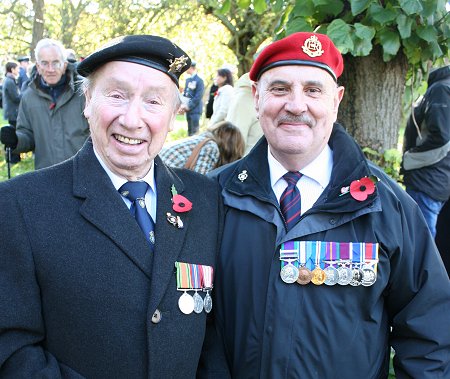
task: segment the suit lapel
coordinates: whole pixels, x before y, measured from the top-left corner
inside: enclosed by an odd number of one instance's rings
[[[93,150],[92,143],[89,139],[74,159],[74,195],[85,199],[80,208],[81,215],[115,243],[124,254],[150,278],[151,270],[152,262],[148,243],[118,192],[96,158]],[[112,250],[111,254],[116,253]]]
[[[184,185],[180,178],[163,164],[159,157],[155,157],[156,184],[157,188],[157,217],[155,229],[156,240],[151,281],[151,292],[150,309],[156,309],[164,294],[171,277],[175,270],[175,262],[181,252],[186,234],[189,228],[189,224],[190,212],[182,213],[175,212],[172,208],[172,197],[171,188],[173,184],[180,195],[184,190]],[[167,221],[167,213],[180,216],[184,224],[183,228],[178,228]]]

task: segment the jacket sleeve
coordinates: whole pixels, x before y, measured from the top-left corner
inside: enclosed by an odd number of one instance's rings
[[[39,284],[35,274],[32,250],[24,221],[19,207],[14,196],[14,192],[8,182],[0,186],[0,208],[2,212],[0,223],[1,242],[0,247],[0,286],[1,290],[0,299],[0,378],[61,378],[80,379],[84,377],[64,364],[60,364],[54,356],[44,349],[42,344],[45,339],[45,323],[42,316],[41,297]]]
[[[32,117],[27,107],[26,101],[21,101],[19,107],[16,129],[18,140],[18,144],[14,152],[18,153],[22,152],[33,151],[35,147],[34,134],[33,129],[31,125],[31,121],[30,117]]]
[[[450,86],[446,85],[439,85],[430,89],[422,109],[423,113],[421,117],[426,128],[426,134],[414,146],[410,146],[404,155],[404,167],[408,170],[429,166],[438,162],[447,155],[450,150]],[[410,124],[413,120],[409,120],[407,128],[413,128]]]
[[[402,228],[398,237],[392,235],[391,241],[398,240],[397,246],[391,246],[389,261],[390,265],[389,282],[385,292],[385,301],[389,319],[392,327],[391,336],[391,343],[395,351],[394,366],[397,378],[415,378],[419,375],[421,379],[442,378],[450,378],[450,330],[449,326],[450,304],[450,282],[438,252],[419,208],[408,197],[399,207],[401,222]],[[386,226],[390,222],[386,220],[384,233],[395,233],[387,230]],[[388,218],[396,217],[392,211]]]
[[[204,91],[204,83],[202,79],[198,78],[197,77],[196,83],[197,81],[197,86],[194,95],[189,101],[188,106],[190,110],[195,109],[198,105],[202,99]]]
[[[19,104],[20,102],[21,96],[17,86],[16,85],[13,80],[7,80],[9,81],[5,81],[4,86],[5,84],[5,94],[11,102],[15,104]]]

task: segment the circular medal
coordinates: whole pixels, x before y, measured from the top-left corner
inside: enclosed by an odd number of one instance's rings
[[[193,296],[194,302],[194,312],[198,314],[202,312],[203,310],[203,300],[201,296],[199,295],[197,291],[196,291]]]
[[[325,282],[326,278],[326,275],[324,271],[320,267],[316,267],[312,272],[312,276],[311,280],[313,284],[317,285],[321,285]]]
[[[337,269],[338,273],[338,284],[343,285],[348,285],[352,279],[352,270],[348,267],[342,266]]]
[[[297,279],[299,274],[299,269],[291,263],[290,263],[281,268],[280,274],[281,278],[285,283],[290,284],[294,283]]]
[[[326,275],[326,279],[324,283],[327,285],[331,286],[337,284],[339,278],[337,269],[332,266],[329,266],[325,268],[324,271]]]
[[[352,271],[352,279],[349,284],[353,286],[358,286],[362,284],[363,276],[364,275],[363,271],[359,268],[353,268]]]
[[[312,276],[311,271],[305,267],[303,266],[299,268],[298,278],[297,279],[297,283],[302,284],[300,285],[305,285],[311,282]]]
[[[366,265],[362,267],[363,274],[363,278],[361,284],[364,286],[370,286],[374,284],[376,280],[376,275],[375,271],[371,266],[367,265]]]
[[[212,297],[210,296],[208,290],[207,293],[204,299],[204,308],[206,313],[207,313],[211,312],[212,308]]]
[[[180,296],[180,297],[178,301],[179,308],[183,314],[190,314],[194,311],[195,303],[193,297],[185,292]]]

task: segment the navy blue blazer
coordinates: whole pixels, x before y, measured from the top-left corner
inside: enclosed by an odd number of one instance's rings
[[[184,96],[189,99],[188,105],[189,109],[188,113],[193,114],[201,114],[203,109],[203,104],[202,100],[204,92],[204,83],[202,79],[196,74],[194,76],[190,77],[186,80],[185,87],[183,95]]]
[[[179,378],[194,378],[202,348],[206,322],[206,313],[185,315],[177,308],[181,292],[177,291],[175,261],[214,266],[220,237],[220,208],[218,187],[212,180],[188,170],[170,170],[157,156],[155,163],[157,194],[156,242],[154,256],[150,254],[147,242],[121,197],[94,155],[90,139],[75,157],[58,165],[26,174],[0,184],[0,236],[0,378]],[[167,222],[167,213],[177,214],[172,208],[170,188],[174,184],[177,190],[193,203],[192,211],[179,214],[185,227],[180,229]]]

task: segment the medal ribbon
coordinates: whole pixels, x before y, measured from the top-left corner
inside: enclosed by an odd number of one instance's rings
[[[281,264],[281,268],[289,264],[293,264],[294,266],[298,267],[299,251],[299,241],[289,241],[282,244],[280,250],[279,257],[280,255]]]
[[[195,288],[193,286],[192,276],[191,273],[190,264],[181,262],[175,262],[175,265],[177,269],[177,289],[179,290],[183,290]]]
[[[203,276],[203,288],[205,289],[209,289],[213,288],[213,267],[204,265],[201,265],[201,270],[203,273],[202,278]]]
[[[199,269],[199,265],[193,264],[188,266],[190,266],[190,272],[192,280],[193,286],[192,288],[197,290],[202,288],[201,285],[202,280],[201,273]]]

